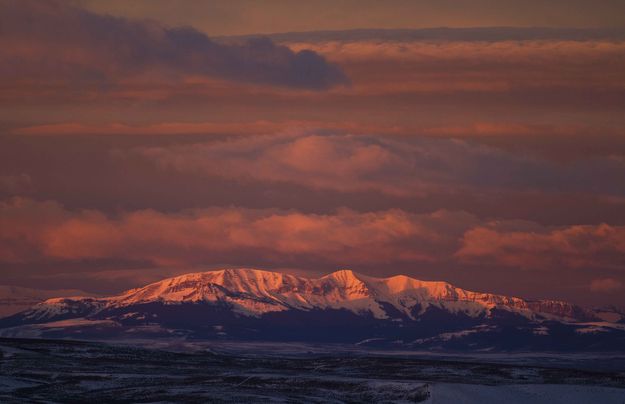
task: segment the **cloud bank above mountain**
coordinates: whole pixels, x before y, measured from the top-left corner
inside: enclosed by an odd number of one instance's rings
[[[2,232],[0,271],[9,282],[25,286],[68,287],[110,292],[192,269],[240,265],[320,273],[346,265],[371,276],[401,273],[424,279],[442,279],[469,288],[535,297],[551,297],[602,304],[625,301],[616,291],[625,283],[622,257],[625,201],[625,31],[617,25],[599,24],[597,28],[559,24],[506,27],[477,24],[475,28],[322,31],[326,22],[304,15],[317,31],[229,37],[223,21],[236,19],[245,33],[280,7],[237,2],[200,3],[55,1],[8,0],[0,2],[0,190]],[[285,6],[288,10],[318,10],[317,19],[357,2],[326,3],[327,9],[316,3]],[[584,17],[600,9],[603,17],[617,16],[619,7],[566,3]],[[549,5],[510,1],[526,20]],[[380,11],[360,14],[383,16],[387,5],[367,3]],[[349,29],[357,16],[351,14],[342,26]],[[415,9],[404,1],[393,11]],[[448,26],[466,26],[450,20]]]
[[[322,215],[266,209],[217,208],[188,210],[169,214],[150,210],[130,211],[112,217],[95,210],[70,211],[55,202],[39,202],[28,199],[14,199],[0,204],[0,218],[2,226],[0,261],[19,263],[58,260],[118,259],[139,262],[149,262],[158,266],[191,267],[209,262],[222,262],[240,265],[250,265],[257,262],[279,266],[295,265],[307,262],[335,266],[388,264],[406,262],[413,264],[428,263],[444,264],[449,262],[487,264],[513,268],[558,271],[581,268],[591,272],[593,268],[625,271],[625,263],[620,259],[625,253],[625,227],[608,225],[549,228],[532,222],[510,221],[485,222],[465,212],[438,211],[427,214],[412,214],[398,209],[364,213],[343,209],[331,214]]]

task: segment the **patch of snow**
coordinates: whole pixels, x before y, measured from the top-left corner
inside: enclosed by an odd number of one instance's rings
[[[625,395],[625,390],[617,388],[587,385],[566,385],[532,384],[501,385],[495,386],[442,383],[436,383],[430,386],[431,397],[424,402],[432,404],[458,403],[469,404],[497,404],[501,403],[514,404],[534,403],[539,404],[557,404],[584,403],[623,404]]]
[[[587,322],[583,323],[576,323],[576,324],[584,327],[574,330],[579,334],[595,333],[608,332],[611,330],[618,330],[625,331],[625,324],[612,323],[606,322]]]
[[[356,346],[368,344],[372,342],[379,341],[383,341],[386,339],[382,338],[369,338],[371,339],[366,339],[358,342],[353,345],[357,345]]]
[[[481,332],[486,332],[491,330],[496,327],[485,325],[481,325],[472,328],[454,332],[441,333],[436,336],[427,338],[418,339],[412,342],[416,344],[421,344],[426,342],[437,341],[447,341],[451,340],[455,338],[461,338],[473,334]]]

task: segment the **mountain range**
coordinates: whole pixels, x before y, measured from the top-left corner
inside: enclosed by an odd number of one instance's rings
[[[402,275],[385,278],[369,277],[346,269],[318,278],[310,278],[254,269],[225,269],[177,276],[109,297],[90,297],[78,296],[47,299],[22,312],[0,319],[0,336],[28,336],[83,339],[146,338],[221,339],[251,341],[295,341],[354,344],[365,346],[405,349],[481,350],[625,351],[625,317],[616,310],[593,310],[557,300],[534,300],[465,290],[444,282],[422,281]]]

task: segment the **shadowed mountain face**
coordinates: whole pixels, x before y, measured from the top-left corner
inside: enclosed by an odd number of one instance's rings
[[[31,336],[87,338],[178,337],[201,339],[332,342],[405,348],[436,348],[460,350],[497,349],[502,350],[622,350],[625,345],[625,325],[617,313],[613,313],[610,322],[604,321],[605,313],[589,310],[561,301],[528,301],[520,298],[468,291],[443,282],[426,282],[400,275],[388,278],[372,278],[344,269],[317,279],[310,279],[286,274],[250,269],[228,269],[185,275],[171,278],[114,296],[105,298],[73,297],[50,299],[18,314],[0,320],[0,336]]]

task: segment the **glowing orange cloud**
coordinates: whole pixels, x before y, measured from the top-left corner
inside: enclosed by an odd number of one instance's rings
[[[461,247],[456,253],[456,257],[462,260],[478,262],[490,261],[499,264],[524,268],[579,268],[597,266],[623,268],[622,258],[625,253],[625,226],[595,225],[579,225],[558,229],[547,229],[536,226],[520,230],[495,224],[491,226],[482,226],[471,229],[464,234]]]
[[[0,260],[11,262],[26,262],[42,257],[67,260],[103,258],[119,258],[148,261],[160,265],[192,265],[220,259],[231,259],[238,255],[251,255],[259,259],[280,262],[288,262],[312,256],[321,262],[346,262],[433,261],[444,250],[453,249],[459,232],[475,220],[470,215],[443,211],[420,215],[410,214],[399,210],[365,213],[342,210],[332,215],[319,215],[267,210],[225,209],[206,209],[185,211],[177,214],[166,214],[150,210],[133,211],[112,218],[95,211],[69,212],[53,202],[37,202],[26,199],[15,199],[0,205],[1,245],[12,247],[0,251]]]
[[[458,263],[477,263],[545,270],[562,270],[580,268],[598,268],[625,269],[625,263],[619,260],[625,253],[625,226],[592,226],[545,227],[531,222],[509,221],[485,223],[471,215],[461,212],[438,211],[427,214],[413,214],[398,210],[360,213],[345,209],[326,215],[306,214],[288,211],[229,208],[197,209],[168,214],[150,210],[141,210],[124,213],[112,217],[90,210],[72,212],[53,202],[41,202],[20,198],[0,203],[0,262],[36,262],[40,259],[65,260],[98,259],[102,258],[136,260],[162,266],[192,266],[206,263],[253,260],[281,265],[308,261],[338,265],[347,264],[443,262],[454,256]],[[596,283],[595,288],[606,287],[607,283]]]

